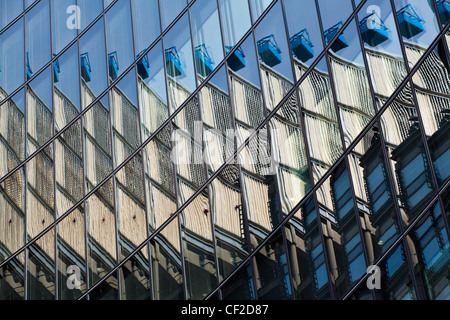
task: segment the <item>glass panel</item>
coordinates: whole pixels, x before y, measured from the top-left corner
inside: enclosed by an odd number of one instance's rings
[[[140,110],[140,114],[142,131],[142,141],[146,140],[167,120],[169,113],[167,102],[166,86],[164,68],[164,58],[163,56],[161,42],[159,42],[150,52],[139,61],[137,67]]]
[[[370,92],[368,79],[356,27],[354,23],[350,23],[342,36],[334,44],[329,52],[330,67],[332,71],[340,117],[346,146],[352,143],[353,141],[367,124],[374,115],[374,109],[372,97]]]
[[[166,68],[166,73],[168,85],[169,97],[171,112],[177,109],[189,96],[196,88],[195,74],[193,61],[192,42],[191,44],[190,28],[186,27],[189,25],[189,17],[186,13],[170,30],[166,35],[164,39]]]
[[[24,82],[25,76],[25,71],[24,27],[24,20],[21,19],[0,35],[0,102],[2,100]]]
[[[18,250],[24,245],[25,239],[25,175],[23,167],[15,173],[9,178],[4,181],[0,186],[0,227],[2,231],[0,234],[0,260],[2,262]]]
[[[50,17],[49,0],[43,0],[30,10],[26,16],[26,47],[27,69],[27,77],[30,78],[33,74],[39,70],[52,58],[51,53],[50,24]]]
[[[249,262],[246,267],[241,268],[226,284],[222,286],[222,299],[225,300],[235,301],[238,300],[255,300],[254,282],[252,274],[252,268]]]
[[[322,244],[321,235],[318,226],[315,206],[313,198],[310,198],[300,210],[294,215],[286,226],[285,230],[290,263],[291,263],[292,279],[295,297],[296,300],[326,300],[330,299],[330,289],[328,281],[328,276],[324,250]]]
[[[135,55],[133,51],[134,50],[132,32],[130,5],[130,0],[118,0],[116,4],[108,11],[105,17],[106,25],[107,54],[108,64],[108,72],[110,81],[113,81],[123,73],[134,60]]]
[[[426,217],[422,219],[415,229],[411,238],[410,247],[414,268],[420,272],[420,276],[424,281],[427,299],[434,300],[450,300],[450,281],[447,275],[448,267],[450,260],[450,252],[449,241],[445,230],[445,226],[441,210],[438,203],[428,214]]]
[[[244,35],[247,30],[251,27],[250,15],[248,2],[240,0],[219,0],[221,20],[224,39],[223,39],[227,53],[229,52]]]
[[[160,35],[160,28],[161,30],[159,14],[158,0],[132,0],[132,7],[133,19],[134,29],[133,27],[135,41],[136,51],[136,55],[140,55],[140,53],[144,50]]]
[[[219,16],[216,1],[202,0],[197,0],[191,8],[191,18],[193,37],[193,41],[195,56],[195,63],[199,83],[203,82],[204,78],[211,74],[219,62],[223,60],[224,55],[219,20]]]
[[[397,11],[397,19],[399,26],[399,30],[402,36],[408,60],[411,66],[415,65],[437,35],[439,32],[439,25],[434,11],[434,7],[430,1],[412,0],[394,0],[395,7]]]
[[[314,61],[314,57],[318,55],[323,49],[323,44],[322,35],[320,31],[319,20],[317,14],[316,2],[313,0],[300,1],[292,0],[284,1],[284,5],[289,33],[290,44],[295,65],[299,68],[303,67],[307,67]]]
[[[24,254],[22,253],[17,257],[7,264],[0,268],[0,299],[4,301],[11,300],[24,300],[25,296],[25,285],[24,280],[25,276],[24,263]]]
[[[418,123],[417,114],[411,99],[409,86],[405,88],[390,105],[383,114],[381,118],[381,124],[388,149],[388,154],[391,159],[391,164],[398,188],[399,197],[402,201],[402,207],[406,210],[405,222],[415,217],[425,205],[433,193],[433,189],[430,170],[423,145],[421,133]],[[377,101],[380,105],[384,104],[384,100],[380,99]]]
[[[161,15],[162,23],[163,30],[167,28],[170,24],[181,12],[186,6],[187,4],[186,0],[169,0],[171,1],[164,0],[160,0]]]
[[[87,247],[88,263],[89,287],[95,284],[107,274],[117,263],[116,230],[116,219],[114,211],[114,196],[112,184],[112,180],[108,180],[106,184],[101,187],[91,196],[86,200],[87,228],[88,249]],[[117,290],[117,283],[108,281],[104,281],[101,287],[103,291],[114,292]]]
[[[149,247],[146,246],[131,258],[120,268],[121,284],[121,300],[151,300],[151,295],[149,265]]]
[[[255,33],[257,44],[259,59],[261,61],[260,68],[263,87],[265,94],[265,99],[266,107],[270,110],[274,109],[287,92],[293,85],[292,67],[290,61],[290,56],[281,5],[279,1],[270,11],[264,19],[256,28]]]
[[[135,71],[133,68],[110,92],[111,111],[114,146],[114,153],[115,159],[114,164],[116,167],[125,161],[140,144],[139,115],[139,111],[137,99],[137,95]]]
[[[58,281],[58,294],[59,300],[76,300],[86,289],[87,282],[85,260],[86,262],[85,222],[85,217],[83,208],[79,207],[58,224],[57,228],[58,232],[57,237],[57,259]]]
[[[106,66],[107,64],[105,56],[106,54],[105,43],[104,24],[103,20],[99,20],[80,40],[80,60],[82,92],[82,105],[84,109],[99,95],[107,88],[107,71]]]
[[[307,153],[305,149],[305,145],[297,101],[297,96],[293,94],[270,121],[270,133],[274,160],[276,167],[280,195],[281,209],[284,214],[288,214],[300,201],[310,189],[310,177],[308,167]]]
[[[343,151],[340,130],[338,125],[328,71],[325,58],[319,62],[316,68],[312,70],[299,87],[299,95],[305,121],[306,141],[310,155],[314,181],[317,182],[322,177],[341,155]],[[296,69],[298,78],[302,76],[307,68],[298,65]]]
[[[256,21],[262,14],[271,3],[273,1],[269,0],[250,0],[250,4],[252,11],[252,16],[253,22],[257,22]]]
[[[103,10],[103,1],[101,0],[77,0],[77,5],[79,6],[80,10],[81,28],[80,32],[86,28]],[[103,23],[102,19],[101,18],[99,22]]]
[[[259,300],[287,300],[291,299],[292,292],[288,270],[288,263],[284,244],[281,233],[277,233],[255,256],[253,261],[255,268],[255,272],[256,286]]]
[[[422,120],[430,149],[435,172],[439,185],[442,185],[450,175],[450,100],[449,96],[450,90],[450,83],[449,64],[442,44],[440,43],[425,61],[413,77],[417,99]]]
[[[342,298],[357,280],[366,273],[366,266],[359,226],[355,216],[354,205],[352,198],[347,168],[341,166],[325,181],[317,192],[317,196],[319,211],[330,266],[331,278],[332,283],[335,288],[338,298]]]
[[[199,300],[204,299],[213,288],[217,286],[216,267],[215,250],[213,244],[213,239],[211,221],[211,217],[208,197],[209,189],[204,189],[202,193],[195,198],[187,207],[183,212],[181,216],[181,225],[183,245],[184,261],[186,288],[186,298],[190,300]],[[180,192],[179,197],[184,200],[189,199],[195,191],[186,184],[180,183],[179,186]]]
[[[53,229],[48,232],[34,244],[27,249],[28,256],[27,263],[27,299],[32,300],[55,300],[55,229]]]
[[[79,22],[81,22],[80,18],[77,14],[77,10],[73,8],[76,4],[76,0],[51,0],[50,5],[51,5],[52,25],[52,38],[53,54],[57,54],[76,37],[77,33],[77,27],[80,27]]]
[[[23,3],[22,1],[12,0],[4,0],[0,2],[0,30],[2,29],[18,16],[19,14],[23,12]]]
[[[438,11],[437,14],[439,15],[440,21],[442,25],[446,25],[450,19],[450,4],[448,0],[436,0],[437,7]]]
[[[380,264],[381,280],[380,286],[382,290],[375,290],[375,295],[378,300],[416,300],[416,296],[409,268],[406,259],[406,253],[402,242],[393,252],[393,253]]]
[[[361,218],[361,225],[366,245],[369,262],[371,264],[378,260],[385,251],[389,248],[399,235],[399,231],[398,221],[395,204],[393,196],[394,191],[391,190],[391,183],[384,158],[378,126],[371,128],[361,141],[352,151],[347,159],[350,167],[352,182],[356,198],[359,215]]]
[[[90,292],[89,296],[88,296],[90,300],[118,300],[119,298],[118,279],[117,272],[115,272],[98,286],[98,287],[91,292]]]
[[[145,202],[144,185],[142,163],[142,157],[139,153],[129,161],[116,175],[115,185],[116,191],[116,211],[118,223],[119,251],[120,253],[119,260],[123,260],[132,251],[143,242],[147,237],[147,222],[145,208]]]
[[[389,97],[395,90],[406,76],[406,71],[396,26],[395,18],[392,12],[391,1],[378,1],[372,0],[367,2],[362,8],[358,16],[361,35],[364,44],[366,57],[371,76],[374,92],[382,96]]]
[[[184,295],[183,274],[181,253],[180,234],[178,220],[176,217],[172,222],[165,227],[151,242],[151,246],[153,290],[153,295],[155,300],[184,300]]]

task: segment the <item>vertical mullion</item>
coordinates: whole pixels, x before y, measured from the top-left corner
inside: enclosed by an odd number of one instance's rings
[[[144,152],[141,152],[141,156],[143,180],[144,204],[145,220],[146,224],[145,227],[147,238],[150,236],[148,226],[149,225],[148,216],[149,215],[148,210],[147,203],[150,203],[146,188],[146,163],[144,155]],[[142,107],[141,104],[139,88],[139,76],[137,71],[137,67],[135,65],[134,69],[136,84],[137,101],[138,113],[138,120],[139,124],[138,126],[140,143],[141,145],[143,141],[142,130],[141,111],[140,113]],[[134,0],[130,0],[130,12],[132,33],[133,47],[134,57],[136,57],[136,40],[134,26],[133,4],[132,1]],[[151,274],[152,274],[151,263],[151,253],[150,246],[148,243],[146,247],[147,249],[148,259],[147,264],[148,262],[149,282],[149,292],[152,293]]]
[[[116,185],[116,176],[114,175],[111,179],[112,187],[113,191],[112,191],[114,211],[115,229],[116,256],[116,261],[119,262],[121,261],[120,256],[120,249],[119,234],[120,222],[118,216],[117,204]],[[107,94],[108,95],[109,113],[109,128],[110,132],[111,148],[111,155],[112,169],[116,168],[115,145],[113,122],[114,120],[114,116],[111,111],[113,107],[112,102],[111,91],[114,90],[114,86]],[[104,27],[103,32],[105,44],[105,53],[106,69],[108,84],[110,84],[109,72],[108,49],[107,33],[107,28],[105,12],[105,0],[103,0],[103,7],[102,18]],[[118,285],[117,300],[121,300],[121,285],[120,271],[116,271],[117,283]]]
[[[280,196],[280,188],[278,178],[278,172],[275,172],[275,168],[276,168],[271,138],[270,122],[266,123],[267,136],[268,142],[271,147],[270,153],[271,165],[273,176],[275,192],[277,195],[277,204],[279,209],[280,207],[280,212],[278,212],[278,218],[282,221],[282,208]],[[256,30],[256,26],[251,32],[253,40],[253,44],[256,56],[256,62],[258,70],[260,89],[262,100],[263,113],[264,119],[268,117],[266,101],[266,96],[263,83],[264,80],[262,72],[261,64],[259,60],[258,53],[257,41],[255,32]],[[283,229],[280,231],[284,250],[287,258],[289,281],[289,286],[291,290],[291,301],[294,295],[292,285],[292,276],[291,272],[289,256],[286,241],[285,230]],[[269,9],[269,13],[273,9],[276,4],[277,0],[272,2],[273,6]],[[249,5],[251,17],[253,22],[252,12],[252,8],[251,3]],[[254,138],[259,140],[260,130]],[[275,229],[279,224],[271,226]],[[277,260],[279,259],[275,253],[275,255]],[[293,74],[293,80],[295,77]],[[279,261],[276,261],[277,265]],[[292,83],[292,87],[294,86]]]
[[[248,212],[247,203],[244,198],[244,193],[242,189],[243,183],[243,176],[241,164],[237,160],[235,164],[238,170],[239,184],[241,203],[241,207],[244,227],[245,244],[246,242],[248,254],[252,251],[251,246],[248,216],[247,217]],[[234,150],[237,150],[238,145],[236,133],[237,133],[237,128],[235,119],[235,110],[234,99],[232,99],[232,86],[230,80],[230,73],[228,67],[228,62],[226,62],[223,67],[225,68],[226,81],[228,90],[229,106],[230,111],[232,128],[233,132],[233,142]],[[220,6],[220,2],[221,0],[217,0],[217,6],[218,10],[219,20],[221,35],[223,42],[222,48],[225,58],[227,55],[225,48],[224,25],[222,18]],[[254,264],[253,259],[250,264],[253,287],[252,289],[255,295],[257,291],[255,286],[256,282],[255,274],[254,269]],[[220,301],[223,299],[223,293],[221,288],[218,292]],[[220,277],[219,279],[219,287],[220,285]],[[250,7],[249,5],[249,13],[250,11]]]
[[[366,265],[366,266],[370,266],[368,255],[366,243],[361,223],[361,219],[358,208],[350,167],[347,155],[343,161],[343,162],[349,181],[349,185],[352,196],[353,207],[354,217],[356,221],[357,225],[359,229],[360,241],[362,248]],[[342,120],[340,115],[340,111],[339,104],[337,98],[333,72],[331,65],[328,50],[325,54],[325,58],[328,70],[329,75],[330,85],[331,91],[333,95],[333,101],[335,105],[335,109],[342,146],[343,151],[347,149],[344,137],[344,134],[342,126]],[[319,25],[323,28],[321,15],[318,0],[315,0],[318,9],[319,19]],[[357,20],[357,14],[355,14],[348,25],[349,26]],[[322,34],[322,40],[325,49],[327,46],[323,33]]]
[[[24,170],[24,205],[23,209],[24,215],[24,242],[25,246],[28,242],[28,238],[27,233],[28,232],[27,223],[28,219],[27,218],[28,213],[27,208],[27,199],[28,177],[28,171],[27,164],[24,164],[23,168]],[[24,140],[24,158],[27,158],[28,132],[28,100],[27,95],[28,89],[28,85],[25,85],[23,89],[24,95]],[[24,250],[24,300],[28,300],[28,257],[29,249]],[[23,41],[24,49],[23,55],[24,61],[24,66],[23,79],[26,79],[26,52],[27,48],[26,43],[26,19],[27,17],[25,13],[23,16],[23,33],[24,37]],[[23,0],[23,7],[25,11],[26,0]]]

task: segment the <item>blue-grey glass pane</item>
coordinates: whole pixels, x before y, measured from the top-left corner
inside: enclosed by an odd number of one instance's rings
[[[134,30],[133,28],[136,50],[136,55],[140,55],[140,53],[144,50],[159,36],[161,28],[160,24],[159,11],[158,0],[132,0],[132,7]]]
[[[218,10],[216,1],[202,0],[197,0],[191,8],[191,20],[193,37],[194,53],[197,74],[199,82],[212,73],[216,66],[222,61],[224,56]]]
[[[2,29],[18,16],[23,10],[23,3],[22,1],[12,0],[4,0],[0,2],[0,29]]]
[[[288,0],[284,2],[285,10],[290,42],[294,63],[303,66],[309,66],[314,59],[323,49],[322,32],[321,34],[318,18],[316,4],[314,0],[301,1],[301,2],[294,0]]]
[[[77,34],[77,27],[79,27],[79,18],[77,10],[74,6],[76,5],[76,0],[51,0],[52,20],[52,36],[53,54],[58,54]]]
[[[442,25],[446,25],[447,23],[450,19],[450,4],[448,0],[436,0],[436,3],[438,11],[437,14],[438,14]]]
[[[150,136],[153,133],[167,120],[169,113],[167,102],[166,83],[164,64],[165,62],[161,42],[158,42],[152,50],[138,62],[137,66],[140,109],[142,136],[143,141],[147,140]]]
[[[228,54],[228,50],[235,46],[238,41],[242,38],[251,25],[249,6],[247,1],[237,0],[219,0],[222,27],[224,39],[223,39],[225,47]]]
[[[255,35],[257,43],[258,56],[261,63],[261,73],[263,88],[265,91],[265,98],[266,108],[272,110],[286,94],[293,84],[292,66],[290,61],[291,57],[289,50],[282,11],[281,3],[279,1],[270,11],[257,27],[255,31]]]
[[[2,100],[24,82],[25,74],[24,42],[24,20],[22,18],[2,34],[0,36],[0,90],[1,94],[0,99]]]
[[[196,88],[196,73],[194,69],[192,46],[189,24],[189,15],[185,14],[169,31],[164,38],[166,71],[168,86],[170,107],[172,111],[176,110]]]
[[[252,276],[252,269],[250,264],[248,264],[242,268],[228,282],[221,287],[222,297],[223,300],[255,300],[254,282]]]
[[[250,4],[252,12],[252,17],[254,23],[262,14],[272,2],[271,0],[250,0]]]
[[[80,9],[81,30],[84,30],[103,10],[103,1],[101,0],[77,0],[77,4]]]
[[[340,29],[342,23],[346,21],[352,12],[353,10],[351,0],[319,0],[318,3],[319,3],[320,13],[325,34],[325,40],[327,45],[337,32],[335,31]]]
[[[43,67],[52,57],[51,53],[50,34],[50,17],[49,0],[40,1],[26,16],[26,45],[27,67],[27,74],[28,78]]]
[[[114,81],[118,77],[124,72],[134,60],[135,57],[134,52],[130,6],[130,0],[119,0],[107,13],[105,18],[106,22],[107,57],[108,65],[108,72],[110,81]]]
[[[181,12],[186,6],[187,4],[186,0],[160,0],[160,8],[162,23],[163,30],[167,28],[171,23]]]
[[[55,266],[54,251],[55,245],[54,240],[54,229],[53,229],[48,233],[35,244],[29,247],[27,257],[27,299],[34,300],[55,300]]]
[[[121,300],[150,300],[151,296],[151,279],[149,271],[149,251],[147,246],[146,246],[132,257],[122,266],[120,270],[122,289],[121,294]]]
[[[80,40],[80,61],[82,90],[82,106],[85,108],[90,105],[91,101],[95,99],[107,86],[107,68],[104,27],[103,20],[99,20]]]

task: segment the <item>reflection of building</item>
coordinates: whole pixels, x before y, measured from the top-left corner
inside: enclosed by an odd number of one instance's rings
[[[427,50],[411,37],[398,42],[395,23],[389,26],[389,38],[371,39],[372,32],[351,33],[352,23],[338,39],[313,69],[309,68],[331,36],[319,26],[338,22],[315,20],[316,30],[302,17],[282,11],[300,1],[274,1],[270,11],[249,33],[245,29],[262,14],[268,1],[195,0],[160,38],[158,30],[150,30],[149,19],[158,26],[161,10],[145,11],[150,2],[157,7],[164,1],[141,1],[129,6],[127,0],[112,3],[109,12],[98,17],[104,21],[92,25],[66,50],[42,72],[38,66],[38,50],[29,43],[31,11],[13,23],[25,38],[24,63],[28,55],[33,79],[11,97],[0,89],[0,299],[76,299],[86,293],[90,299],[152,299],[156,300],[203,299],[218,287],[216,299],[444,299],[449,297],[449,198],[441,195],[433,206],[428,205],[449,178],[450,68],[448,42],[441,41],[397,96],[389,99],[407,76],[406,72],[422,58]],[[327,14],[332,5],[316,8],[317,0],[300,4],[307,17],[341,20],[332,33],[339,31],[347,17]],[[370,291],[361,279],[373,263],[382,271],[382,289]],[[21,67],[9,51],[1,49],[1,82],[13,67]],[[68,284],[72,267],[79,267],[81,286],[73,291]],[[313,37],[302,44],[307,51],[301,51],[294,37],[307,29]],[[237,49],[219,71],[217,58]],[[47,19],[48,25],[56,43],[59,35],[53,19]],[[17,255],[18,250],[45,230],[44,236]],[[186,1],[181,5],[165,7],[176,18]],[[419,34],[428,36],[434,23],[428,20]],[[1,31],[0,43],[11,43],[10,33]],[[150,35],[157,40],[143,56]],[[4,180],[5,175],[26,160],[26,164]],[[306,75],[298,87],[287,96],[295,81]],[[390,99],[391,103],[382,114],[374,114]],[[99,93],[120,78],[98,101]],[[70,210],[54,229],[48,227]],[[378,119],[372,128],[365,128],[375,115]],[[358,138],[354,148],[342,157],[345,150]],[[143,243],[143,248],[131,258],[129,254]],[[135,58],[136,68],[123,73]],[[255,253],[255,248],[270,235],[270,239]],[[248,144],[236,155],[236,150],[250,137]],[[54,14],[43,0],[38,5]],[[180,105],[176,116],[161,127]],[[222,282],[238,268],[230,282]],[[57,133],[62,133],[35,155]],[[246,265],[241,264],[251,253],[253,257]],[[266,120],[265,125],[254,135],[254,131]],[[43,29],[36,37],[50,34]],[[239,9],[239,19],[230,16]],[[232,40],[223,46],[222,37]],[[251,35],[238,44],[244,34]],[[399,15],[384,15],[396,20]]]

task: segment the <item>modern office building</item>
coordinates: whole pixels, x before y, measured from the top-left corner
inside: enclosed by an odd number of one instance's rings
[[[450,300],[450,0],[0,0],[0,300],[71,300],[75,299],[160,300],[338,300],[343,299]]]

